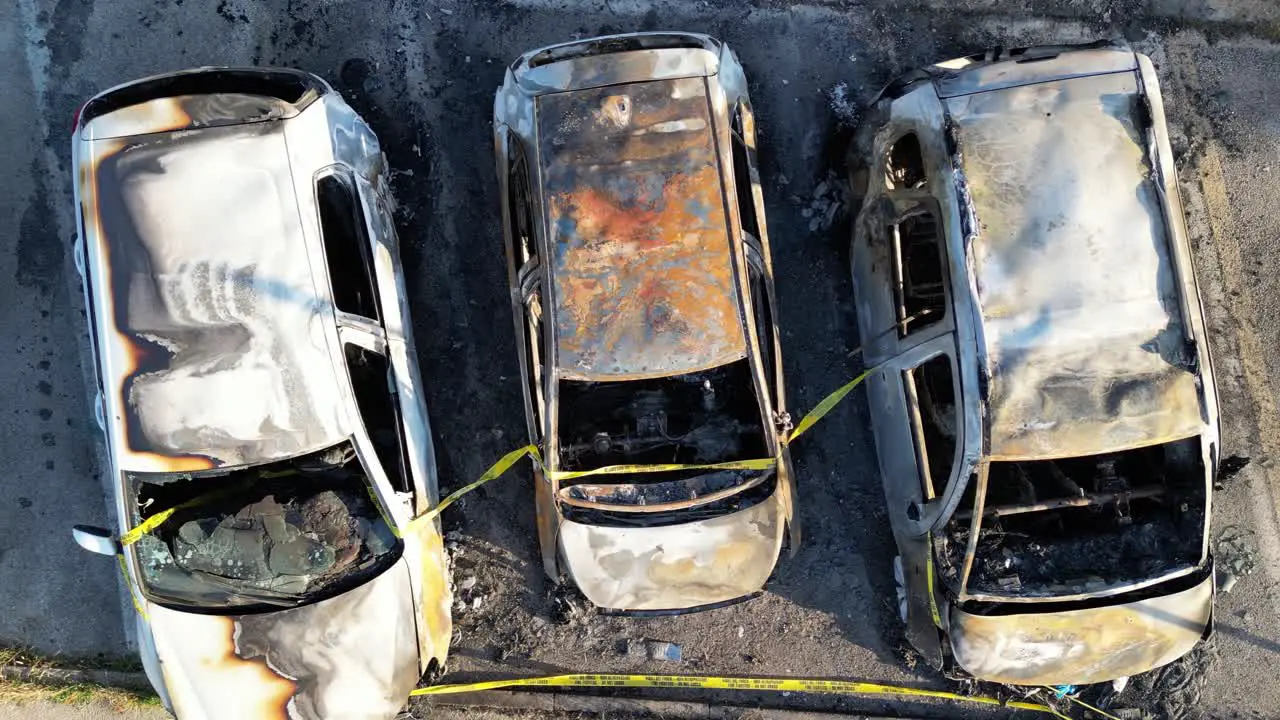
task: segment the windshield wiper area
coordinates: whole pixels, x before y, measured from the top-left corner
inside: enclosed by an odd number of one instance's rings
[[[294,607],[302,603],[306,596],[263,588],[256,586],[246,586],[211,573],[198,570],[190,571],[193,576],[199,578],[200,581],[218,585],[230,591],[230,597],[238,597],[250,602],[246,604],[263,603],[283,607]]]

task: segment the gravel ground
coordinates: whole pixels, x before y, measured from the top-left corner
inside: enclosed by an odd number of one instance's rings
[[[16,390],[0,482],[0,593],[27,621],[0,620],[0,636],[64,652],[119,652],[122,643],[109,564],[72,549],[65,526],[104,514],[101,492],[92,483],[94,446],[84,398],[77,394],[80,318],[69,257],[71,205],[65,132],[76,104],[97,90],[141,75],[203,64],[276,64],[311,69],[333,82],[374,126],[397,172],[394,183],[416,331],[445,490],[460,486],[524,438],[519,379],[505,284],[490,138],[491,100],[507,62],[528,48],[576,37],[645,29],[685,29],[716,34],[736,49],[747,71],[760,128],[760,154],[781,312],[785,372],[793,409],[803,412],[858,370],[849,353],[858,346],[847,266],[848,217],[831,206],[842,202],[840,158],[856,111],[888,78],[911,67],[985,48],[1123,36],[1156,59],[1164,87],[1222,393],[1224,453],[1253,459],[1217,496],[1214,523],[1220,553],[1242,576],[1232,592],[1219,598],[1217,652],[1197,654],[1188,683],[1136,684],[1120,705],[1165,695],[1211,717],[1273,717],[1280,713],[1280,690],[1271,679],[1280,632],[1275,584],[1280,578],[1276,491],[1280,483],[1280,413],[1273,378],[1280,365],[1279,191],[1280,131],[1272,89],[1280,76],[1280,12],[1271,3],[1198,0],[984,0],[848,3],[557,1],[387,3],[376,11],[367,3],[223,0],[219,3],[20,0],[18,13],[0,8],[0,53],[28,75],[11,79],[0,155],[13,170],[0,194],[0,271],[14,273],[4,288],[4,323],[15,338],[5,362],[21,387],[40,387],[29,346],[48,336],[46,355],[65,408],[42,420],[46,399]],[[545,580],[538,561],[528,472],[524,469],[474,494],[444,515],[454,562],[461,603],[448,682],[513,672],[628,671],[822,676],[935,685],[943,683],[904,652],[891,601],[891,546],[863,399],[856,395],[795,446],[806,541],[795,559],[782,559],[765,595],[742,605],[696,615],[642,620],[598,616]],[[791,698],[759,698],[805,709],[892,713],[896,708],[877,702]],[[679,643],[685,658],[677,664],[633,659],[627,643],[648,638]],[[60,420],[56,447],[40,445],[41,424]],[[93,594],[69,592],[82,578]],[[956,707],[921,711],[955,717]]]

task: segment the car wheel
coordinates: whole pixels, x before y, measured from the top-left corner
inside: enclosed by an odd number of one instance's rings
[[[906,624],[908,615],[908,598],[902,557],[899,555],[894,558],[892,563],[896,597],[901,621]]]

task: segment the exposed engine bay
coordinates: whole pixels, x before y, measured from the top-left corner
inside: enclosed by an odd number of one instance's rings
[[[701,372],[655,379],[609,382],[563,381],[560,386],[560,468],[566,470],[586,470],[610,465],[705,464],[769,458],[760,409],[747,359]],[[565,517],[592,524],[618,526],[677,524],[732,513],[769,498],[776,484],[776,472],[769,470],[678,471],[595,476],[561,482],[560,501]]]
[[[746,359],[702,372],[652,379],[609,382],[562,381],[560,385],[560,467],[565,470],[579,470],[617,464],[714,463],[767,457],[761,415]]]
[[[1201,560],[1206,508],[1206,483],[1199,438],[1194,437],[1165,444],[1078,458],[990,463],[987,491],[967,591],[998,596],[1058,596],[1093,592],[1121,585],[1160,578],[1180,568],[1193,566]],[[936,547],[943,579],[958,588],[971,531],[977,481],[975,477],[945,532],[937,537]]]

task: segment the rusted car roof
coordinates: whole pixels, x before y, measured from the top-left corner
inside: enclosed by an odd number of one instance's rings
[[[611,86],[537,97],[541,165],[551,253],[558,376],[573,379],[661,377],[718,366],[746,356],[746,345],[732,265],[728,225],[705,80],[699,77]]]
[[[990,379],[988,416],[991,456],[1000,460],[1096,454],[1173,440],[1203,431],[1193,351],[1188,345],[1170,245],[1139,115],[1142,101],[1135,73],[1126,72],[1048,82],[945,99],[959,136],[961,164],[977,221],[972,257]]]
[[[317,320],[329,307],[318,297],[298,212],[282,123],[264,123],[93,142],[83,187],[86,241],[100,244],[107,269],[88,278],[104,290],[98,336],[104,340],[101,356],[110,431],[121,447],[119,469],[133,471],[189,471],[271,460],[330,445],[342,438],[339,385]]]

